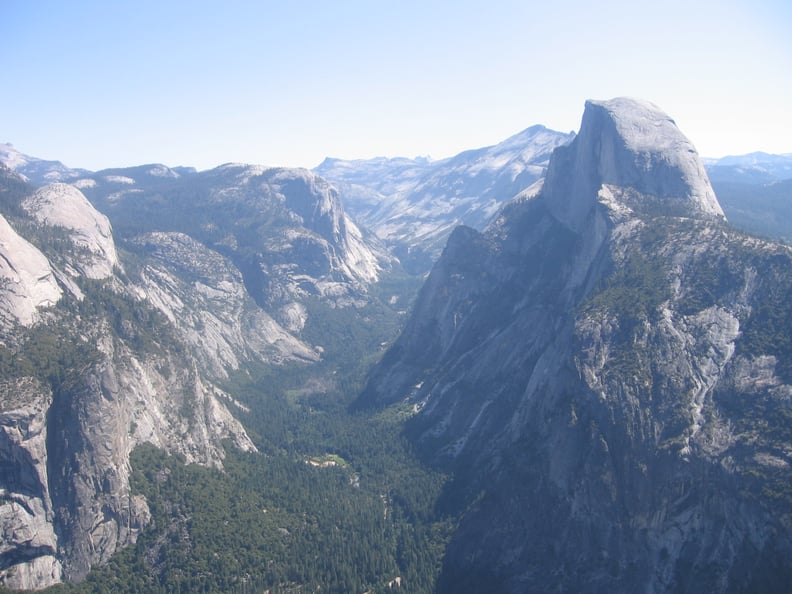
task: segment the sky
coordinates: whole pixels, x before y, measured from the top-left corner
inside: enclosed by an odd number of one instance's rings
[[[564,132],[578,129],[585,100],[632,96],[652,101],[670,115],[703,156],[714,157],[752,152],[792,153],[792,3],[787,0],[606,0],[485,1],[383,0],[177,1],[0,0],[0,139],[26,154],[92,170],[157,162],[206,169],[229,162],[314,168],[327,156],[352,159],[390,156],[445,158],[467,149],[492,145],[536,123]]]

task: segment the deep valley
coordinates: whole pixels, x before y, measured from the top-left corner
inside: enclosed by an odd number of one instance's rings
[[[205,171],[156,165],[91,172],[17,153],[7,144],[0,156],[0,589],[59,593],[140,592],[471,592],[792,592],[792,250],[789,246],[790,158],[770,155],[705,163],[671,118],[649,102],[621,98],[586,103],[579,133],[562,134],[536,125],[498,144],[436,162],[423,159],[326,160],[314,171],[232,164]]]

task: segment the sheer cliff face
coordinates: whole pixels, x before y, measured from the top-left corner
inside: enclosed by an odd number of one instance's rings
[[[47,475],[47,438],[46,413],[52,402],[52,394],[48,388],[32,378],[19,379],[3,379],[0,383],[0,460],[3,464],[2,497],[0,504],[0,556],[3,560],[0,575],[8,586],[24,589],[40,588],[59,582],[62,575],[61,563],[57,556],[58,542],[53,523],[54,515]]]
[[[484,233],[457,228],[423,288],[404,333],[372,373],[360,404],[409,403],[415,413],[407,428],[426,458],[454,472],[443,506],[466,511],[448,549],[440,585],[447,592],[517,592],[555,588],[567,591],[768,591],[789,589],[792,577],[788,561],[792,548],[792,436],[788,424],[792,396],[789,336],[792,326],[784,296],[792,285],[792,256],[788,248],[739,234],[727,227],[695,151],[669,118],[653,105],[629,99],[587,103],[578,138],[554,152],[543,188],[511,202]]]
[[[147,503],[129,492],[130,454],[139,443],[150,443],[198,464],[222,465],[225,442],[247,451],[256,449],[232,411],[241,406],[215,383],[251,363],[318,362],[322,351],[299,338],[308,317],[308,298],[328,308],[366,304],[368,287],[392,261],[367,240],[343,210],[338,193],[330,184],[307,171],[228,165],[201,174],[150,166],[86,175],[71,185],[56,182],[34,191],[0,166],[0,210],[9,217],[0,220],[0,459],[0,584],[15,588],[42,588],[63,580],[80,581],[94,565],[105,563],[116,550],[134,541],[149,518]],[[102,215],[78,188],[83,188],[110,216]],[[125,251],[116,250],[116,234],[123,238]]]
[[[586,218],[601,187],[607,185],[631,189],[663,200],[691,213],[723,217],[723,213],[693,144],[679,130],[673,120],[651,103],[622,98],[608,101],[587,101],[579,135],[575,142],[556,151],[549,167],[545,183],[546,202],[557,219],[574,230],[583,231]]]
[[[65,579],[82,579],[92,566],[106,561],[118,548],[134,541],[149,516],[145,500],[131,495],[129,488],[129,454],[135,446],[146,441],[201,464],[220,465],[224,455],[223,440],[231,440],[239,449],[256,449],[228,408],[234,402],[211,382],[249,356],[293,356],[296,350],[309,359],[317,356],[271,321],[264,331],[254,327],[260,320],[249,297],[245,301],[242,279],[219,266],[204,270],[197,288],[190,287],[177,273],[187,262],[152,260],[134,284],[122,278],[110,224],[74,187],[57,184],[27,194],[13,210],[12,222],[32,240],[25,240],[4,217],[0,221],[0,470],[0,585],[23,589],[43,588]],[[190,244],[182,245],[182,257],[209,266],[213,260]],[[166,318],[194,293],[189,316],[169,325]],[[190,333],[196,324],[212,325],[203,344]],[[178,240],[167,237],[149,239],[163,249]],[[152,276],[161,283],[154,288],[145,284]],[[222,295],[224,310],[210,302]]]

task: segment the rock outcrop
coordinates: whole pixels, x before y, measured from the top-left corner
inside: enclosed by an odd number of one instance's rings
[[[101,279],[109,277],[119,262],[109,220],[95,209],[78,189],[65,183],[53,183],[37,190],[22,202],[22,206],[36,221],[51,228],[55,232],[59,229],[64,229],[72,245],[72,249],[59,251],[61,255],[67,258],[66,266],[72,275],[80,275],[93,279]]]
[[[3,470],[3,479],[0,485],[0,579],[5,586],[16,589],[33,589],[46,587],[60,582],[63,570],[58,555],[58,541],[54,528],[54,512],[49,490],[46,416],[52,401],[52,395],[48,388],[33,378],[4,380],[0,381],[0,466]]]
[[[129,487],[129,455],[137,444],[150,443],[167,451],[182,454],[186,462],[220,466],[224,457],[222,440],[231,439],[236,447],[246,450],[255,449],[242,427],[219,400],[225,396],[220,390],[202,378],[195,363],[160,348],[158,356],[133,351],[126,342],[114,337],[108,328],[100,326],[88,340],[98,345],[94,360],[71,379],[67,387],[62,387],[53,404],[49,431],[52,445],[63,444],[49,453],[50,466],[58,474],[49,478],[53,488],[54,520],[59,536],[65,577],[71,580],[81,580],[91,567],[106,562],[117,549],[135,541],[139,532],[150,518],[146,500],[131,494]]]
[[[234,366],[236,353],[255,355],[268,348],[316,358],[315,354],[242,299],[240,278],[221,268],[199,275],[200,267],[185,271],[194,274],[196,301],[192,319],[178,319],[175,303],[186,282],[172,268],[179,265],[188,268],[189,257],[169,261],[170,273],[155,261],[138,278],[142,286],[135,286],[123,273],[107,218],[97,212],[78,190],[59,183],[34,191],[18,185],[18,179],[5,176],[4,184],[16,184],[13,191],[0,186],[5,211],[30,240],[24,239],[0,216],[0,466],[0,585],[22,589],[40,589],[65,580],[82,580],[92,566],[106,562],[116,550],[133,542],[150,517],[146,501],[130,492],[130,451],[146,442],[183,456],[185,461],[216,466],[222,465],[226,440],[242,450],[256,450],[241,424],[228,409],[238,405],[212,382]],[[217,322],[216,340],[202,343],[188,332],[196,324]],[[163,274],[170,285],[147,287],[145,280]],[[227,311],[219,311],[210,301],[228,295]],[[213,261],[197,248],[192,255],[207,267]],[[177,240],[172,242],[186,251],[195,247]],[[226,345],[226,358],[211,350]],[[261,328],[243,327],[269,321]],[[241,320],[228,319],[240,313]]]
[[[679,130],[673,120],[651,103],[630,99],[615,99],[608,101],[587,101],[578,141],[556,150],[548,170],[543,192],[545,201],[555,218],[577,232],[581,231],[603,185],[628,188],[640,193],[662,199],[685,210],[718,217],[724,216],[699,157],[692,144]]]
[[[742,235],[728,227],[693,148],[668,117],[652,105],[629,99],[587,103],[580,133],[570,145],[555,149],[544,185],[511,202],[482,234],[467,228],[456,229],[421,292],[405,331],[372,373],[359,405],[411,404],[414,414],[407,429],[424,457],[454,474],[440,507],[463,515],[447,551],[439,588],[441,592],[612,591],[772,592],[792,588],[792,492],[791,373],[789,336],[792,325],[784,295],[792,286],[792,254],[788,248]]]
[[[15,231],[4,217],[0,213],[0,326],[7,327],[11,324],[18,323],[24,326],[29,326],[39,317],[42,309],[52,306],[61,298],[62,291],[55,278],[54,272],[47,258],[34,246]]]
[[[247,293],[282,326],[295,328],[293,314],[309,298],[315,298],[335,308],[366,304],[368,287],[393,266],[393,260],[373,238],[366,237],[345,213],[337,190],[324,179],[306,170],[228,164],[208,171],[179,175],[152,174],[153,166],[100,172],[81,181],[85,193],[111,220],[122,237],[132,239],[138,234],[156,232],[179,232],[226,258],[241,272]]]
[[[250,361],[280,363],[287,361],[315,362],[319,360],[319,353],[297,338],[257,305],[246,291],[242,275],[229,259],[181,233],[154,232],[137,236],[131,241],[146,255],[146,264],[141,271],[138,283],[139,294],[165,314],[170,322],[179,329],[181,337],[190,345],[202,368],[215,378],[227,377],[229,372],[239,370],[242,365]],[[290,323],[291,331],[300,330],[301,325]]]

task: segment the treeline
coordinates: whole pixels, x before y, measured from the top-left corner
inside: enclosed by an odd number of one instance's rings
[[[433,592],[453,519],[438,514],[434,506],[445,484],[445,476],[420,464],[402,433],[403,416],[396,412],[351,414],[346,407],[363,385],[368,366],[381,354],[381,343],[396,334],[396,322],[384,309],[370,308],[367,321],[356,315],[335,316],[312,303],[313,337],[326,336],[324,361],[317,365],[251,368],[235,375],[221,387],[251,409],[241,417],[260,453],[244,454],[228,446],[222,470],[189,465],[146,444],[132,453],[132,492],[146,496],[153,518],[134,544],[116,554],[106,566],[95,568],[82,584],[52,587],[50,593],[66,594],[154,592],[336,592]],[[109,319],[134,319],[146,326],[148,312],[123,311],[128,304],[105,295]],[[324,467],[308,464],[315,459],[339,460],[344,463]]]
[[[316,467],[307,463],[307,457],[282,453],[278,455],[247,454],[228,448],[223,471],[186,464],[148,445],[139,446],[132,455],[132,489],[148,499],[153,521],[143,531],[136,544],[117,554],[108,565],[94,570],[83,584],[57,586],[50,593],[199,592],[388,592],[388,583],[400,577],[402,592],[432,592],[452,520],[436,518],[433,505],[443,485],[443,477],[421,467],[404,446],[394,426],[385,421],[338,418],[338,428],[360,430],[359,442],[367,446],[346,450],[346,466]]]

